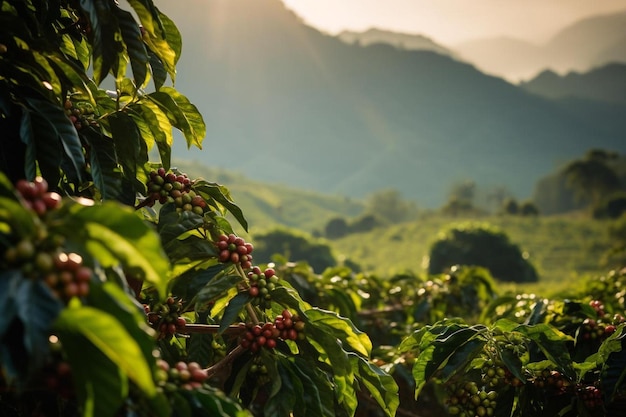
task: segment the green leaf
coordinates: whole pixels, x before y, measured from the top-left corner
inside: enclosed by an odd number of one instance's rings
[[[121,262],[125,267],[138,268],[145,274],[144,279],[158,290],[160,294],[164,294],[169,271],[169,263],[161,246],[159,237],[131,208],[112,202],[106,202],[102,204],[89,207],[74,205],[68,213],[66,224],[68,228],[63,234],[71,239],[70,231],[81,230],[86,234],[80,237],[89,251],[104,267],[115,266]]]
[[[300,380],[304,389],[304,395],[302,399],[304,407],[296,407],[294,414],[295,417],[306,417],[310,415],[325,417],[332,417],[336,416],[334,408],[335,403],[334,388],[327,375],[316,366],[312,366],[312,364],[300,356],[296,356],[293,360],[294,362],[293,371]]]
[[[90,163],[92,179],[96,188],[99,192],[104,200],[117,199],[120,195],[122,188],[122,173],[121,168],[118,164],[114,144],[111,138],[104,136],[102,132],[90,126],[81,130],[81,136],[91,148],[90,157]]]
[[[272,395],[268,400],[264,408],[264,414],[274,416],[290,416],[293,410],[295,415],[303,415],[302,412],[306,412],[306,408],[302,407],[301,402],[305,394],[302,383],[292,369],[289,362],[280,356],[277,362],[277,368],[278,378],[281,383],[279,395]],[[296,408],[299,413],[295,413]]]
[[[396,411],[399,405],[398,386],[392,376],[391,376],[369,362],[354,354],[349,354],[353,368],[358,369],[358,381],[365,386],[365,387],[387,416],[392,417],[396,415]]]
[[[239,315],[247,303],[250,302],[251,298],[247,292],[238,292],[237,295],[230,300],[224,312],[220,322],[220,326],[219,333],[223,333],[236,319]]]
[[[242,281],[242,278],[238,275],[231,275],[221,274],[206,284],[197,294],[194,298],[196,305],[200,306],[214,300],[228,291]]]
[[[3,223],[9,226],[11,230],[11,234],[21,237],[25,237],[32,236],[35,232],[35,222],[33,213],[25,208],[24,206],[15,199],[15,194],[12,198],[0,197],[0,225]]]
[[[91,27],[91,33],[93,78],[98,86],[110,71],[116,80],[121,79],[125,73],[126,65],[124,54],[126,47],[122,41],[122,37],[117,19],[111,8],[117,7],[111,3],[105,2],[96,2],[81,0],[80,4],[82,9],[88,14]]]
[[[128,395],[128,383],[123,379],[118,366],[88,338],[81,334],[70,331],[63,330],[58,333],[67,354],[67,359],[72,371],[72,376],[79,404],[81,405],[83,417],[114,417]]]
[[[547,358],[559,366],[560,369],[571,379],[575,379],[575,372],[572,366],[572,361],[569,354],[567,343],[571,342],[572,338],[555,328],[547,324],[538,324],[534,325],[519,325],[514,330],[524,335],[533,341],[540,349]]]
[[[145,147],[145,143],[141,137],[138,129],[133,119],[125,112],[119,111],[109,116],[110,128],[118,159],[123,168],[124,176],[128,179],[132,179],[136,177],[137,173],[137,167],[143,166],[147,161],[147,159],[142,159],[143,154],[147,156],[147,151],[142,152],[142,143]]]
[[[201,145],[206,135],[206,126],[202,116],[195,105],[192,104],[187,97],[182,94],[172,87],[162,87],[159,91],[167,94],[172,98],[184,115],[194,136],[194,144],[201,149]]]
[[[202,118],[196,110],[186,115],[185,110],[189,110],[189,107],[196,108],[190,104],[188,100],[181,95],[176,96],[185,105],[185,109],[181,109],[179,105],[171,95],[163,91],[164,87],[159,91],[151,93],[145,96],[158,105],[160,109],[164,112],[171,124],[182,132],[186,139],[188,148],[194,145],[201,149],[201,143],[204,137],[199,135],[205,131],[197,132],[193,129],[198,125],[198,118]],[[204,128],[204,124],[202,121],[200,127]],[[172,89],[168,91],[176,91]],[[191,116],[191,122],[189,118]]]
[[[193,188],[194,191],[200,195],[211,204],[210,201],[214,200],[229,211],[237,220],[246,231],[248,231],[248,224],[241,210],[233,201],[227,188],[216,183],[212,183],[200,178],[195,181]]]
[[[146,359],[150,361],[153,361],[154,339],[154,331],[146,322],[146,317],[142,306],[129,294],[116,284],[110,281],[102,283],[92,283],[87,297],[87,301],[90,306],[109,314],[117,320],[137,343]]]
[[[33,124],[33,138],[36,149],[40,147],[49,152],[57,149],[59,141],[62,147],[61,159],[55,151],[50,155],[42,155],[38,150],[37,155],[40,163],[44,160],[46,164],[53,165],[57,167],[61,166],[68,177],[74,184],[81,184],[83,180],[83,173],[85,165],[83,150],[78,135],[74,126],[61,108],[45,100],[24,97],[29,107],[31,119],[38,122]],[[55,161],[50,160],[55,157]]]
[[[167,78],[167,72],[162,62],[158,56],[152,50],[148,48],[147,51],[148,51],[149,61],[151,71],[155,89],[158,90],[162,87],[165,82]]]
[[[172,79],[175,80],[176,74],[176,70],[175,66],[178,58],[177,53],[166,39],[172,36],[172,44],[176,47],[176,33],[165,33],[164,26],[160,20],[161,14],[150,2],[148,3],[141,0],[129,0],[128,3],[132,6],[145,30],[145,34],[143,40],[149,49],[157,55]],[[169,26],[169,30],[173,29]]]
[[[149,100],[142,99],[138,103],[129,106],[142,117],[143,117],[150,129],[156,142],[164,169],[168,170],[170,166],[171,152],[171,147],[173,143],[172,126],[166,114],[156,104]]]
[[[367,334],[357,329],[349,319],[340,316],[334,312],[328,311],[317,308],[313,308],[305,312],[305,319],[308,330],[309,325],[317,327],[332,335],[342,342],[342,344],[346,350],[351,350],[359,354],[364,357],[369,357],[372,347],[371,342]]]
[[[62,340],[68,337],[76,337],[81,336],[88,340],[99,351],[118,367],[123,374],[129,378],[149,397],[154,396],[156,392],[150,368],[139,344],[116,318],[108,313],[89,306],[82,306],[73,308],[67,308],[60,313],[54,326]],[[86,364],[86,368],[91,369],[93,365]],[[80,356],[86,356],[78,352]]]
[[[165,249],[172,263],[182,263],[197,260],[209,260],[213,258],[217,255],[214,244],[200,237],[191,235],[183,240],[174,240],[165,245]]]
[[[448,359],[446,365],[441,370],[441,378],[444,383],[460,372],[465,372],[465,368],[478,354],[482,352],[485,344],[485,339],[476,337],[470,339],[458,347],[451,355]]]
[[[147,73],[148,55],[144,42],[143,44],[141,33],[138,24],[130,13],[119,8],[114,8],[113,10],[119,22],[121,35],[126,47],[133,73],[134,81],[136,86],[142,87],[146,81]]]
[[[198,295],[198,292],[223,271],[226,265],[221,263],[219,263],[202,270],[193,270],[175,278],[171,282],[171,293],[184,300],[189,300]]]

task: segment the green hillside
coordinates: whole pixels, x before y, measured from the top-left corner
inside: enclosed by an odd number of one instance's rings
[[[455,218],[445,217],[431,212],[423,215],[415,221],[393,225],[368,232],[351,234],[339,239],[327,240],[338,260],[348,259],[360,265],[363,271],[385,277],[408,270],[420,273],[425,272],[430,245],[437,239],[440,232],[453,225],[471,222],[487,223],[505,232],[513,243],[518,245],[528,254],[530,262],[536,267],[540,280],[538,284],[523,285],[528,291],[565,289],[579,278],[604,274],[611,266],[604,263],[603,258],[610,245],[607,234],[608,222],[591,220],[581,215],[540,216],[536,218],[528,218],[512,216],[489,216],[477,218]],[[290,227],[310,234],[315,230],[322,231],[328,220],[337,217],[349,219],[360,215],[365,207],[362,201],[297,189],[292,187],[253,180],[241,174],[218,168],[205,167],[197,162],[180,162],[176,165],[193,177],[202,177],[226,186],[252,226],[250,235],[258,234],[277,227]]]
[[[417,272],[425,272],[430,245],[436,240],[440,231],[451,225],[470,221],[487,223],[500,229],[508,235],[512,243],[519,245],[528,254],[530,262],[535,266],[540,277],[540,285],[563,287],[582,276],[604,274],[608,268],[602,264],[603,255],[609,246],[606,223],[573,216],[557,216],[530,218],[494,216],[477,219],[451,219],[438,216],[433,216],[410,223],[401,224],[382,230],[377,230],[363,234],[354,234],[332,242],[337,254],[360,264],[363,270],[385,276],[409,270]]]
[[[355,217],[363,211],[363,202],[342,196],[325,195],[317,192],[303,190],[279,184],[256,181],[242,174],[233,172],[218,168],[207,167],[197,162],[181,161],[176,161],[174,165],[192,177],[201,177],[211,181],[220,183],[228,188],[234,200],[243,211],[246,218],[251,226],[250,234],[258,233],[279,226],[286,226],[311,233],[315,230],[322,230],[327,222],[334,217]]]

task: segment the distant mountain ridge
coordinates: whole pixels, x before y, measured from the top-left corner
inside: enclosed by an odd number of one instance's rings
[[[382,44],[366,46],[348,44],[307,26],[278,0],[187,0],[185,9],[166,2],[160,7],[178,24],[183,36],[183,54],[178,69],[177,87],[197,105],[207,123],[207,137],[201,153],[187,151],[180,140],[174,144],[173,155],[242,172],[251,178],[359,198],[377,189],[393,187],[422,206],[442,205],[451,184],[470,178],[482,186],[504,185],[521,198],[531,194],[535,181],[559,163],[584,153],[592,146],[626,151],[622,130],[599,130],[595,119],[575,117],[558,103],[538,96],[498,78],[483,74],[473,66],[430,51],[409,51]]]
[[[343,31],[338,34],[337,38],[349,44],[358,43],[364,46],[379,43],[387,43],[400,49],[415,50],[423,50],[430,51],[454,57],[455,53],[449,49],[437,43],[430,38],[419,34],[408,34],[375,28],[371,28],[363,32],[349,31]]]
[[[626,104],[626,64],[620,63],[614,63],[595,68],[586,73],[572,72],[562,76],[550,70],[545,70],[529,81],[520,83],[521,87],[528,91],[551,99],[578,98],[595,100],[614,103]]]
[[[474,64],[483,71],[516,80],[532,78],[540,72],[547,69],[557,72],[584,71],[613,62],[626,63],[626,9],[624,12],[595,16],[581,20],[561,30],[545,44],[538,45],[512,38],[494,38],[471,41],[451,46],[463,59]]]

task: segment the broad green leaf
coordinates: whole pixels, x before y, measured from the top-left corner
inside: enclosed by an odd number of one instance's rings
[[[55,105],[45,100],[41,100],[30,98],[25,98],[28,103],[31,114],[31,119],[39,121],[33,124],[33,136],[35,147],[37,148],[41,147],[48,152],[58,147],[58,144],[53,147],[49,143],[59,144],[59,141],[62,146],[62,158],[54,154],[50,155],[43,155],[37,152],[37,157],[40,161],[45,160],[48,164],[53,165],[60,166],[71,181],[76,184],[81,184],[83,181],[83,174],[85,165],[85,161],[82,146],[76,130],[74,126],[65,114],[61,107]],[[50,161],[48,162],[49,158],[56,158],[55,162]]]
[[[292,369],[289,362],[280,356],[277,362],[277,379],[281,382],[280,387],[280,391],[278,395],[271,395],[264,408],[264,414],[279,417],[283,416],[290,417],[293,410],[295,415],[306,415],[300,413],[306,413],[306,408],[302,406],[302,400],[305,394],[302,383]]]
[[[568,377],[573,379],[575,376],[575,372],[572,366],[572,361],[569,354],[567,343],[571,342],[572,338],[555,328],[547,324],[537,324],[535,325],[520,325],[513,330],[526,336],[536,344],[545,356],[559,366]]]
[[[358,369],[358,374],[357,379],[368,391],[385,413],[389,417],[395,416],[399,405],[398,386],[392,376],[391,376],[369,362],[355,354],[349,354],[354,368]]]
[[[226,265],[222,263],[218,263],[205,269],[196,270],[192,270],[182,275],[177,277],[170,281],[171,293],[187,301],[197,296],[200,290],[210,282],[223,271]]]
[[[247,292],[238,292],[234,297],[230,299],[225,309],[220,322],[220,326],[219,333],[223,333],[235,320],[243,310],[246,304],[250,302],[251,298]]]
[[[126,330],[137,343],[141,350],[146,360],[152,361],[152,355],[154,348],[154,331],[146,322],[146,317],[142,306],[118,285],[110,281],[102,283],[92,283],[87,299],[89,305],[109,314],[117,320]]]
[[[195,181],[193,188],[194,191],[202,196],[206,201],[214,200],[222,206],[232,214],[246,231],[248,230],[248,224],[241,210],[233,201],[227,188],[216,183],[212,183],[200,178]]]
[[[206,135],[206,128],[205,123],[201,114],[198,110],[196,106],[191,103],[188,98],[172,87],[163,87],[158,91],[168,94],[175,102],[184,115],[190,127],[195,139],[194,144],[201,149],[201,145]]]
[[[142,40],[141,32],[137,23],[131,13],[114,7],[113,11],[118,20],[122,38],[125,43],[133,74],[135,85],[141,88],[146,81],[147,74],[148,56],[146,48]]]
[[[113,361],[86,336],[71,330],[60,330],[59,336],[67,355],[67,359],[72,369],[72,376],[77,395],[77,399],[82,409],[82,417],[114,417],[128,395],[129,391],[128,383],[120,369],[119,365]]]
[[[232,288],[236,288],[237,284],[241,282],[242,278],[238,275],[228,275],[224,274],[216,277],[205,285],[194,297],[194,302],[199,306],[203,305],[226,293]]]
[[[167,72],[161,60],[152,50],[148,49],[149,62],[153,80],[155,89],[158,90],[162,87],[165,82],[167,78]]]
[[[372,347],[369,337],[363,332],[357,329],[349,319],[342,317],[333,312],[316,308],[313,308],[305,312],[305,319],[307,327],[312,326],[318,327],[324,331],[332,335],[342,342],[345,349],[354,351],[364,357],[369,357]]]
[[[164,27],[160,20],[160,14],[156,8],[150,3],[145,2],[141,0],[128,0],[129,4],[132,6],[145,30],[143,40],[149,49],[155,53],[163,64],[173,81],[175,80],[176,74],[176,70],[175,66],[178,58],[175,50],[170,45],[166,39],[171,33],[164,33]],[[172,36],[174,37],[177,35],[173,33]]]
[[[156,104],[149,100],[142,99],[137,104],[129,106],[142,117],[150,128],[154,138],[155,138],[163,166],[166,170],[170,169],[171,147],[173,143],[172,126],[166,114]]]
[[[104,200],[117,199],[120,195],[122,187],[122,180],[123,176],[121,168],[118,163],[114,144],[112,139],[103,135],[102,132],[90,126],[81,130],[81,136],[91,148],[90,157],[91,176],[95,186]]]
[[[137,126],[132,118],[124,112],[120,111],[108,116],[113,141],[115,145],[116,155],[123,168],[125,178],[136,178],[137,167],[143,166],[147,160],[142,160],[141,156],[147,153],[141,151],[142,144],[145,146]]]
[[[107,312],[88,306],[80,306],[73,308],[67,308],[60,313],[55,324],[55,329],[59,332],[62,342],[64,337],[76,337],[81,336],[88,340],[127,376],[149,397],[156,394],[150,367],[138,343],[118,320]],[[89,369],[94,365],[88,365]]]
[[[323,417],[332,417],[336,416],[334,408],[335,402],[334,389],[332,383],[328,380],[328,375],[321,371],[319,367],[315,366],[300,356],[295,356],[293,371],[300,379],[304,388],[304,395],[302,399],[306,407],[302,408],[298,406],[294,411],[294,417],[305,417],[312,415]]]
[[[459,346],[457,348],[449,357],[446,364],[441,370],[441,378],[444,383],[459,373],[464,372],[466,367],[476,356],[482,352],[485,344],[485,339],[476,337],[471,339]]]
[[[166,252],[172,263],[180,263],[202,259],[209,260],[216,257],[217,253],[215,249],[215,244],[197,236],[192,235],[183,240],[173,240],[166,244],[165,247]]]
[[[168,118],[171,124],[182,132],[186,139],[188,148],[194,145],[201,149],[201,141],[203,140],[203,136],[198,135],[184,110],[180,108],[178,104],[170,94],[160,91],[149,93],[146,97],[156,103],[163,112]],[[190,115],[194,118],[194,122],[196,121],[198,113],[193,111]],[[202,123],[202,127],[204,127],[204,123]]]
[[[174,22],[167,16],[159,11],[157,8],[159,20],[161,24],[161,28],[164,34],[164,38],[168,44],[175,54],[174,64],[176,64],[180,58],[182,50],[182,38],[180,33]]]
[[[86,246],[90,253],[105,266],[116,266],[119,261],[125,266],[138,268],[145,273],[145,280],[156,287],[160,294],[164,293],[169,272],[169,263],[163,251],[158,236],[131,208],[112,202],[89,207],[77,205],[73,206],[68,214],[67,223],[69,227],[75,228],[80,227],[84,230]]]

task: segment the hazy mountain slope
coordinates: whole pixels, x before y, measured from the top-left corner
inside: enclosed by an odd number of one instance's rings
[[[564,98],[580,98],[626,104],[626,64],[614,63],[597,68],[585,73],[571,72],[564,76],[560,76],[552,71],[545,71],[527,82],[521,83],[521,87],[530,92],[549,98],[559,99]]]
[[[416,198],[421,205],[432,206],[441,204],[451,183],[470,178],[482,185],[505,185],[521,197],[530,195],[535,180],[561,161],[576,157],[592,146],[619,147],[625,145],[614,136],[597,132],[593,120],[579,120],[549,101],[526,92],[498,78],[486,76],[471,66],[429,51],[406,51],[379,44],[366,47],[349,45],[304,25],[277,0],[188,0],[184,9],[165,2],[161,8],[179,25],[184,38],[183,56],[179,64],[178,88],[190,97],[204,115],[208,132],[202,153],[188,153],[178,141],[174,148],[174,155],[240,171],[255,179],[279,182],[304,188],[359,197],[379,188],[396,187],[406,198]]]
[[[212,167],[205,166],[195,161],[176,160],[175,165],[192,178],[202,177],[210,181],[225,185],[229,190],[234,201],[242,210],[251,228],[250,233],[259,233],[279,226],[295,228],[311,233],[315,230],[322,231],[329,220],[339,217],[346,218],[354,218],[364,211],[364,202],[341,196],[305,191],[281,184],[256,181],[240,173]]]
[[[425,36],[417,34],[408,34],[375,28],[371,28],[363,32],[347,31],[343,31],[337,35],[337,38],[349,44],[352,44],[357,42],[361,45],[365,46],[378,43],[385,43],[401,49],[414,50],[425,50],[439,53],[445,55],[452,56],[456,55],[451,50],[435,42],[431,39]]]
[[[626,12],[586,18],[563,29],[545,44],[535,45],[524,41],[508,38],[483,39],[463,43],[452,47],[463,59],[473,63],[483,71],[516,80],[531,78],[543,70],[548,69],[559,72],[565,72],[574,70],[583,71],[612,62],[626,62]]]

